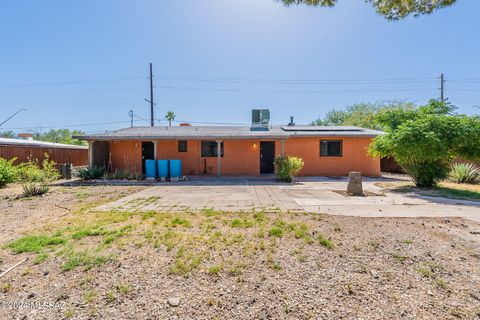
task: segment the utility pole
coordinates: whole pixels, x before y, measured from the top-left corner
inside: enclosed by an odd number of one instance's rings
[[[133,110],[130,110],[129,113],[128,113],[131,119],[131,126],[133,129],[133,119],[134,115]]]
[[[444,75],[442,72],[440,78],[441,83],[441,87],[440,88],[441,94],[440,98],[443,103],[444,101],[444,85],[445,81],[444,79]]]
[[[150,82],[150,100],[146,99],[145,100],[145,101],[150,103],[151,118],[150,120],[152,128],[154,125],[154,106],[155,104],[153,100],[153,78],[152,63],[150,63],[150,78],[149,76]]]
[[[153,78],[152,63],[150,63],[150,98],[151,116],[151,125],[153,128],[154,124],[154,110],[153,93]],[[443,78],[443,73],[442,76]]]

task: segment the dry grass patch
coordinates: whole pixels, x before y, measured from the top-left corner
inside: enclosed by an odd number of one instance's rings
[[[312,219],[313,215],[294,215],[276,212],[255,211],[234,213],[207,209],[196,213],[190,212],[122,211],[118,210],[94,212],[89,206],[83,206],[73,214],[50,226],[45,234],[24,236],[8,244],[8,248],[17,253],[28,252],[37,254],[36,262],[41,263],[53,256],[63,259],[61,270],[68,271],[80,267],[86,270],[100,266],[115,259],[114,251],[122,247],[137,244],[146,244],[163,251],[171,256],[170,272],[179,275],[187,275],[193,272],[204,272],[210,274],[236,274],[252,261],[260,260],[262,255],[267,255],[268,267],[279,271],[281,267],[274,257],[281,248],[276,240],[292,243],[296,246],[322,246],[328,249],[333,249],[334,245],[331,239],[314,234],[321,224],[321,219]],[[143,204],[153,202],[153,198],[135,200]],[[245,260],[247,263],[241,266],[230,261]],[[304,255],[301,260],[306,261],[308,257]]]
[[[437,186],[430,189],[423,189],[415,187],[414,183],[404,181],[402,182],[383,182],[375,183],[377,186],[397,192],[414,192],[423,195],[436,197],[440,197],[464,200],[480,201],[480,185],[466,184],[461,184],[445,181],[438,183]]]

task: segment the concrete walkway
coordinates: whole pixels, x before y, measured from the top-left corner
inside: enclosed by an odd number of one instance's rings
[[[406,193],[388,192],[374,184],[378,182],[395,181],[400,181],[395,178],[380,178],[376,179],[364,178],[364,189],[376,195],[364,197],[353,197],[347,196],[342,192],[346,190],[347,178],[336,179],[320,177],[308,178],[299,178],[295,184],[278,183],[272,178],[235,177],[237,178],[194,178],[189,182],[159,183],[149,188],[116,201],[97,208],[98,210],[157,211],[178,211],[210,209],[228,211],[246,211],[257,210],[280,211],[302,211],[353,216],[376,217],[463,217],[480,222],[480,202],[456,200],[424,196],[413,193]]]

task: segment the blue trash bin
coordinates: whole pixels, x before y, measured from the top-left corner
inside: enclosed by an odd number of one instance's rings
[[[154,160],[146,160],[145,162],[146,178],[149,179],[156,179],[157,175],[156,161]]]
[[[169,175],[169,160],[158,160],[157,162],[158,172],[158,176],[162,179],[166,179]]]
[[[170,173],[170,178],[176,179],[181,177],[182,175],[181,164],[181,160],[171,160],[169,161]]]

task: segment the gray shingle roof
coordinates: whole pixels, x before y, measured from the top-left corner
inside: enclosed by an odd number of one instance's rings
[[[297,137],[328,137],[332,136],[373,137],[383,133],[380,131],[355,127],[327,126],[271,126],[267,130],[257,129],[253,129],[249,126],[159,126],[155,127],[137,127],[121,129],[104,133],[91,135],[77,136],[74,138],[85,140],[148,140],[171,139],[267,139]]]

